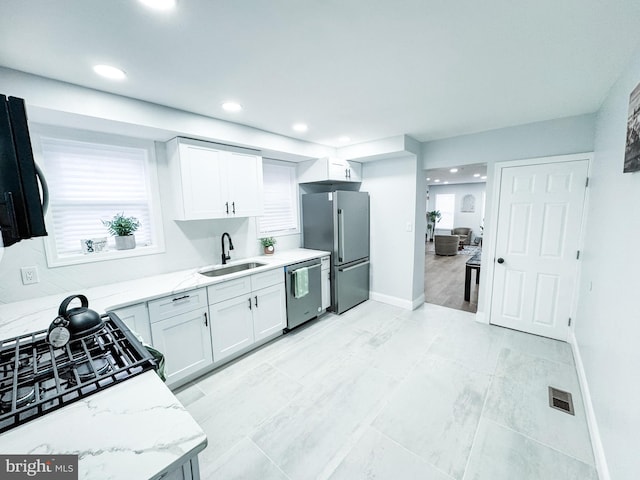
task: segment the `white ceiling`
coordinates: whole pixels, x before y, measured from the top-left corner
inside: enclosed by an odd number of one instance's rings
[[[458,171],[456,172],[451,172],[451,167],[426,170],[427,185],[461,184],[462,183],[486,183],[487,168],[487,164],[471,164],[457,167]]]
[[[338,147],[338,136],[349,135],[352,144],[406,133],[421,141],[597,111],[608,91],[640,42],[640,2],[636,0],[539,0],[524,3],[507,0],[243,0],[178,0],[177,8],[168,13],[151,11],[136,0],[3,0],[0,21],[0,65],[35,74],[248,125],[276,133]],[[97,63],[115,64],[127,72],[127,80],[115,83],[96,76],[90,68]],[[244,110],[236,115],[222,111],[220,104],[230,98],[242,103]],[[302,121],[310,125],[307,133],[292,132],[291,124]]]

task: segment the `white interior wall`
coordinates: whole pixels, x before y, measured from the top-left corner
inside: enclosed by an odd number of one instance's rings
[[[0,93],[25,98],[29,120],[33,122],[132,136],[164,142],[176,136],[184,136],[262,150],[265,156],[276,159],[295,161],[335,155],[336,149],[275,134],[250,127],[135,99],[112,94],[0,67]]]
[[[459,227],[466,227],[471,228],[474,238],[481,235],[480,227],[483,223],[482,206],[483,195],[486,190],[486,183],[464,183],[466,184],[432,185],[429,188],[429,199],[427,209],[429,211],[435,210],[436,194],[455,194],[454,228]],[[469,194],[475,196],[475,212],[461,212],[463,197]],[[444,230],[436,228],[436,233],[450,234],[450,230]]]
[[[494,208],[492,173],[496,162],[593,151],[596,115],[589,114],[512,127],[428,142],[422,145],[423,169],[456,167],[486,162],[488,175],[486,186],[486,209],[483,244],[491,244],[492,229],[489,212]],[[480,295],[478,301],[477,320],[489,322],[485,317],[485,305],[487,301],[484,294],[487,290],[482,287],[486,282],[489,255],[483,255],[480,280]]]
[[[401,157],[364,163],[361,190],[369,192],[371,216],[370,223],[371,298],[410,309],[414,308],[414,287],[416,200],[417,187],[416,183],[417,159],[412,155],[406,155]]]
[[[421,167],[421,155],[415,156],[416,174],[416,192],[415,217],[414,247],[413,296],[413,309],[417,308],[425,301],[425,297],[424,293],[425,289],[425,246],[426,218],[424,207],[426,203],[426,178]]]
[[[637,450],[640,427],[640,358],[640,318],[637,301],[639,281],[640,258],[632,252],[640,236],[640,218],[635,210],[640,202],[640,172],[623,174],[623,168],[629,95],[640,81],[640,48],[625,72],[610,92],[597,116],[594,157],[589,188],[589,201],[577,316],[575,324],[575,337],[589,388],[592,403],[611,478],[618,480],[636,479],[640,470],[640,457]],[[612,248],[611,230],[623,241],[618,248]],[[608,480],[608,476],[601,475],[601,480]]]
[[[256,148],[263,148],[270,158],[293,160],[331,155],[335,149],[276,135],[251,128],[136,100],[72,85],[0,67],[0,89],[2,93],[25,98],[30,121],[156,140],[157,162],[161,202],[169,200],[162,197],[162,192],[171,189],[172,180],[167,170],[163,142],[177,135],[189,136]],[[0,304],[82,289],[93,286],[185,269],[221,263],[221,236],[225,231],[231,234],[236,248],[231,254],[233,260],[261,254],[255,218],[176,222],[170,216],[171,209],[163,205],[163,225],[165,237],[165,253],[107,261],[52,268],[47,267],[43,238],[24,241],[4,250],[0,268]],[[32,285],[22,285],[20,266],[38,266],[40,282]],[[300,234],[278,237],[278,249],[294,248],[300,246]]]
[[[426,142],[423,146],[423,168],[428,169],[460,166],[481,163],[488,163],[488,172],[492,171],[492,164],[496,162],[566,154],[589,152],[593,151],[596,114],[594,113],[487,131],[479,133]]]

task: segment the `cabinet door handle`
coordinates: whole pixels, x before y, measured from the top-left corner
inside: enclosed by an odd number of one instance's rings
[[[226,214],[229,214],[229,203],[227,202],[225,202],[226,210]]]
[[[348,178],[348,169],[345,168],[345,178]]]
[[[234,215],[236,213],[235,206],[235,202],[232,202],[232,209]]]
[[[252,310],[252,305],[251,298],[248,298],[249,309]]]
[[[351,176],[351,172],[349,167],[348,172],[348,177],[350,180]]]
[[[255,301],[255,306],[257,309],[258,305],[258,300],[257,296],[254,297]]]
[[[206,326],[208,326],[208,316],[206,312],[204,313],[205,325]]]
[[[172,302],[175,302],[187,299],[191,296],[189,295],[185,295],[180,297],[174,298],[173,297]]]

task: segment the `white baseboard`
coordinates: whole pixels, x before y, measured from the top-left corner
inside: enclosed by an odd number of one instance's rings
[[[425,297],[424,293],[417,298],[413,300],[412,305],[412,310],[414,310],[418,308],[424,304],[425,302]]]
[[[416,301],[405,300],[401,298],[374,292],[370,292],[370,299],[383,303],[399,307],[408,310],[413,310],[418,307],[413,307]],[[424,295],[422,295],[422,303],[424,303]],[[418,306],[421,304],[418,302]]]
[[[577,373],[582,394],[587,420],[594,457],[599,480],[611,480],[597,422],[584,367],[581,357],[579,347],[573,330],[571,328],[568,334],[568,342],[572,348]]]
[[[478,311],[476,313],[475,320],[480,323],[489,324],[488,318],[486,316],[484,312]]]

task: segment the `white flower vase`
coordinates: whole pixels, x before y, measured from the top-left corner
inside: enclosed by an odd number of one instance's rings
[[[133,235],[121,236],[115,236],[116,250],[123,250],[134,249],[136,246],[135,236]]]

